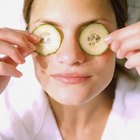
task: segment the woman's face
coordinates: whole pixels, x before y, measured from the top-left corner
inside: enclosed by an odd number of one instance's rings
[[[107,28],[109,32],[111,32],[116,29],[116,23],[115,16],[111,7],[111,6],[107,0],[99,0],[101,1],[93,0],[57,0],[34,0],[29,27],[31,31],[41,24],[45,23],[54,24],[62,31],[64,36],[60,49],[55,53],[51,55],[44,57],[36,53],[33,54],[33,59],[37,78],[44,90],[55,100],[60,103],[70,105],[76,105],[84,103],[92,99],[104,90],[110,82],[113,76],[115,64],[115,56],[111,50],[109,49],[103,54],[99,56],[91,56],[87,54],[81,50],[78,41],[78,36],[81,30],[82,26],[86,25],[92,21],[96,21],[103,24]]]

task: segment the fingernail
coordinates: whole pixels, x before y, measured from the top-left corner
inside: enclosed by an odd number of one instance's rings
[[[127,62],[126,61],[125,66],[128,70],[129,69],[131,68],[130,64]]]
[[[107,36],[105,39],[105,41],[107,44],[111,44],[112,41],[111,36]]]

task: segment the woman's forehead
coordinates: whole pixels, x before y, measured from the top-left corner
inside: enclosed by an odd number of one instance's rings
[[[69,0],[71,1],[65,0],[57,0],[57,2],[54,0],[35,0],[32,7],[32,14],[34,15],[38,15],[42,16],[51,14],[56,15],[59,13],[62,15],[69,16],[76,16],[76,15],[84,16],[88,13],[95,14],[99,15],[98,14],[108,13],[106,12],[111,13],[113,11],[111,6],[109,2],[106,0],[99,0],[101,1],[93,0]]]
[[[54,0],[35,0],[33,4],[30,21],[30,25],[32,26],[36,21],[41,23],[43,18],[43,22],[45,20],[50,21],[56,23],[58,23],[62,25],[62,27],[67,26],[75,27],[85,22],[87,22],[93,20],[102,19],[106,19],[104,20],[109,22],[108,23],[112,24],[112,20],[114,25],[115,21],[116,23],[114,13],[112,9],[112,8],[107,0],[99,0],[101,1],[93,0],[69,0],[71,1],[65,0],[57,0],[57,2]]]
[[[46,7],[48,8],[49,7],[53,8],[54,6],[54,8],[58,7],[58,6],[62,8],[69,7],[73,9],[75,7],[79,9],[78,7],[83,7],[83,8],[87,6],[94,7],[94,8],[100,6],[101,6],[100,8],[104,7],[108,8],[112,7],[109,0],[98,0],[100,1],[94,0],[69,0],[71,1],[67,0],[57,0],[57,3],[56,0],[34,0],[33,8],[34,7],[43,7],[41,8]]]

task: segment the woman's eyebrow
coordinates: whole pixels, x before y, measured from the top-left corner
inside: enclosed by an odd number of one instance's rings
[[[95,20],[90,20],[82,23],[77,26],[80,27],[86,26],[92,23],[94,23],[98,21],[97,19],[93,19]]]
[[[110,23],[110,20],[103,18],[95,18],[97,19],[92,19],[86,22],[80,24],[79,26],[82,27],[88,25],[92,23]]]
[[[89,24],[97,22],[102,22],[109,23],[110,21],[110,20],[103,18],[95,18],[97,19],[92,19],[79,24],[78,26],[77,24],[78,28],[89,25]],[[59,23],[55,22],[45,19],[41,18],[43,19],[39,19],[32,23],[33,24],[35,24],[39,22],[39,23],[44,24],[49,24],[55,26],[59,28],[60,28],[63,26]]]
[[[60,24],[49,20],[43,19],[39,19],[37,20],[31,24],[35,24],[39,22],[39,23],[44,24],[48,24],[53,25],[57,27],[61,27],[61,25]]]

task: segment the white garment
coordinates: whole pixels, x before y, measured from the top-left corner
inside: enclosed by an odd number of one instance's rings
[[[62,140],[51,109],[49,105],[48,100],[46,96],[41,89],[40,85],[38,83],[34,77],[31,77],[26,75],[26,77],[11,80],[11,81],[8,88],[2,94],[0,98],[0,136],[2,140]]]
[[[140,108],[139,110],[140,104],[140,83],[138,80],[137,82],[131,81],[128,78],[124,77],[120,77],[119,81],[118,81],[116,89],[115,98],[113,105],[112,110],[108,119],[102,138],[102,140],[140,140]]]
[[[35,78],[31,77],[29,75],[22,78],[14,80],[11,80],[9,86],[0,97],[0,140],[62,140],[62,138],[58,128],[47,98],[41,89],[38,83]],[[140,100],[140,83],[136,82],[132,82],[125,77],[121,77],[117,84],[115,98],[113,105],[112,110],[109,116],[104,132],[102,136],[102,140],[140,140]],[[32,81],[29,80],[32,79]]]

